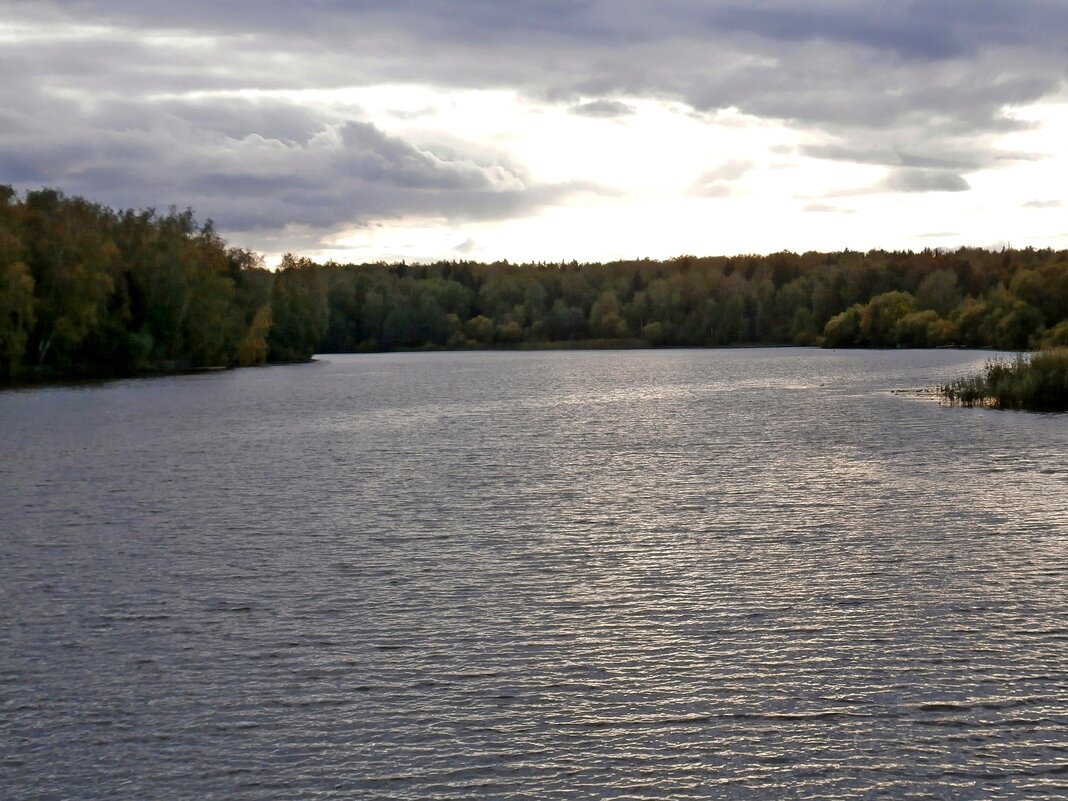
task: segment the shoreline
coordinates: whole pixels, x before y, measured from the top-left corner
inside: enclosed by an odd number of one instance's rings
[[[143,368],[132,371],[111,371],[83,366],[78,369],[69,371],[58,371],[53,368],[25,373],[9,378],[0,378],[0,391],[54,386],[87,385],[131,379],[143,379],[200,375],[240,370],[316,363],[319,359],[311,358],[306,359],[279,361],[253,365],[224,365],[197,367]]]

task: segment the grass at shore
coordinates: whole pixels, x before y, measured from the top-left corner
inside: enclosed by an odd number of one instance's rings
[[[1043,411],[1068,411],[1068,348],[1055,348],[1026,355],[1021,353],[1011,360],[996,359],[987,363],[980,375],[958,379],[939,388],[942,395],[950,401],[967,407],[982,406],[1005,409],[1017,409]]]

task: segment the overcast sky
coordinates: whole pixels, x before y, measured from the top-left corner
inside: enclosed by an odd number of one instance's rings
[[[210,217],[231,244],[261,251],[273,263],[283,251],[342,261],[456,259],[583,260],[749,252],[974,246],[1068,247],[1068,4],[1061,0],[748,0],[227,0],[0,0],[0,180],[22,190],[49,185],[117,207],[193,207],[201,221]]]

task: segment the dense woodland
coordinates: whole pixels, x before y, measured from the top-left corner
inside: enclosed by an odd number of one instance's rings
[[[46,188],[20,196],[0,185],[0,376],[100,373],[114,374],[308,359],[312,353],[434,348],[581,346],[710,346],[790,344],[836,347],[990,347],[1009,350],[1068,344],[1068,251],[1043,250],[803,253],[582,264],[473,263],[324,265],[287,255],[277,271],[265,270],[256,254],[227,246],[209,223],[199,226],[192,212],[117,211]]]
[[[198,225],[191,211],[160,214],[152,210],[119,212],[48,189],[29,193],[20,200],[9,187],[0,186],[0,375],[126,374],[146,370],[173,370],[213,366],[248,365],[309,358],[324,337],[328,312],[323,271],[290,261],[281,271],[267,271],[256,254],[227,246],[209,224]]]

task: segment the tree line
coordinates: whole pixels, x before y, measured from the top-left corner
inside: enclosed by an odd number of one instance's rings
[[[586,264],[443,261],[431,264],[321,264],[287,254],[277,271],[265,270],[256,254],[227,246],[209,223],[199,226],[191,212],[115,211],[47,188],[19,198],[10,188],[0,186],[0,373],[93,371],[113,373],[233,365],[305,359],[315,352],[385,351],[403,349],[574,346],[711,346],[791,344],[836,347],[988,347],[1011,350],[1068,344],[1068,252],[1045,249],[884,251],[699,257]]]
[[[836,347],[990,347],[1017,351],[1045,344],[1068,343],[1068,251],[963,249],[955,251],[900,252],[780,253],[764,256],[706,257],[683,256],[667,261],[626,261],[603,264],[529,264],[446,262],[424,265],[325,265],[321,267],[328,289],[329,325],[320,350],[338,352],[415,348],[511,347],[566,343],[591,345],[706,346],[794,344]]]

